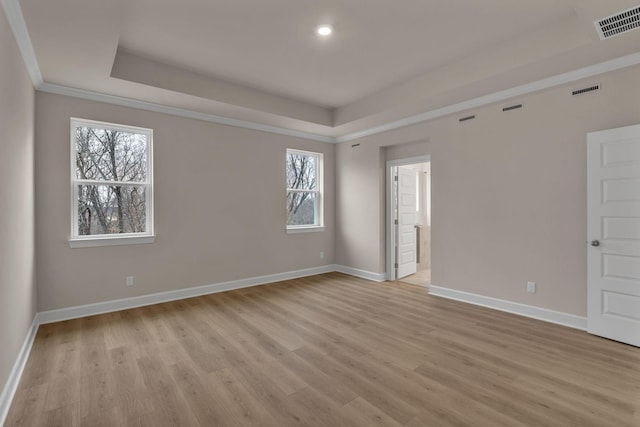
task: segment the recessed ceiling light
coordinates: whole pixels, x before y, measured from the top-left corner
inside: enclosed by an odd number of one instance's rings
[[[325,37],[331,35],[333,31],[333,27],[330,25],[322,25],[317,28],[317,32],[320,36],[324,36]]]

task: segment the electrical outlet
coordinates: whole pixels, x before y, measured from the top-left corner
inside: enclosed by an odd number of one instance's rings
[[[527,292],[530,293],[536,293],[536,283],[531,281],[528,281],[527,284]]]
[[[127,276],[126,279],[126,286],[134,286],[134,276]]]
[[[319,255],[321,259],[324,259],[324,252],[322,251],[320,251]]]

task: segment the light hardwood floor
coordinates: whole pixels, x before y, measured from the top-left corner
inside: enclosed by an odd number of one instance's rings
[[[378,284],[335,273],[41,326],[6,424],[32,426],[287,426],[292,425],[365,426],[640,426],[640,349],[588,335],[584,332],[431,296],[425,288],[397,282]]]
[[[428,287],[431,282],[431,270],[427,269],[423,269],[425,270],[420,270],[413,274],[398,280],[402,282],[410,284]]]

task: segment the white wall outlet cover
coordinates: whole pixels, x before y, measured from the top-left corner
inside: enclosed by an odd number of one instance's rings
[[[535,293],[536,291],[536,283],[534,282],[527,282],[527,292],[530,293]]]

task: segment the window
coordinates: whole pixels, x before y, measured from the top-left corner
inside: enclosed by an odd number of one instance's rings
[[[154,241],[153,218],[152,169],[152,130],[127,126],[71,118],[71,168],[72,202],[71,247],[80,247],[138,243],[150,243]]]
[[[322,154],[288,149],[286,153],[287,215],[287,232],[323,231],[322,204]]]

